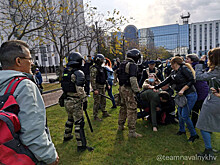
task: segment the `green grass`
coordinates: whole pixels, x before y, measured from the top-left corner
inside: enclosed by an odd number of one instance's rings
[[[59,88],[61,88],[61,84],[59,83],[43,83],[42,85],[44,89],[44,91],[47,91]]]
[[[180,136],[174,135],[178,130],[178,125],[159,126],[158,132],[153,132],[150,123],[147,121],[138,120],[136,126],[137,132],[142,134],[144,136],[138,139],[128,138],[128,133],[127,122],[126,125],[126,129],[122,132],[117,132],[117,124],[119,108],[113,110],[109,108],[113,105],[108,99],[106,108],[112,116],[107,118],[104,118],[102,122],[97,122],[93,121],[92,114],[93,100],[91,96],[89,99],[88,111],[94,131],[93,133],[90,132],[87,120],[85,126],[85,131],[88,145],[95,147],[95,151],[91,152],[86,151],[82,153],[78,153],[76,150],[77,147],[75,139],[65,143],[63,143],[64,126],[67,119],[67,115],[65,109],[58,106],[54,106],[47,109],[47,117],[51,135],[58,152],[60,159],[60,165],[73,165],[77,164],[82,165],[130,165],[163,164],[220,164],[220,158],[213,162],[208,162],[184,160],[184,157],[180,160],[169,160],[157,161],[157,155],[171,156],[193,156],[200,151],[204,151],[204,144],[199,130],[196,131],[200,135],[200,139],[192,143],[187,142],[187,138],[189,138],[189,132],[187,132],[187,137],[184,135]],[[220,133],[212,133],[212,146],[217,149],[220,149]],[[117,89],[115,86],[113,93],[117,93]],[[102,115],[100,111],[99,115]],[[219,156],[219,153],[215,155]],[[146,124],[148,128],[145,127]]]

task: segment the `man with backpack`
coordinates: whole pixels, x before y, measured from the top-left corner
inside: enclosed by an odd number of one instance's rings
[[[41,95],[34,81],[33,76],[31,71],[31,67],[33,64],[32,58],[29,49],[28,45],[24,42],[19,40],[11,40],[13,41],[8,41],[2,44],[0,50],[0,61],[3,69],[0,73],[0,96],[6,95],[7,90],[13,90],[6,87],[11,86],[12,81],[20,81],[17,85],[12,87],[16,87],[12,95],[16,100],[16,101],[19,106],[20,110],[17,115],[20,123],[20,130],[18,135],[20,143],[28,148],[34,156],[36,160],[36,165],[37,163],[46,164],[57,165],[59,161],[59,158],[54,145],[51,139],[50,135],[49,130],[46,123],[46,112],[44,103]],[[13,155],[7,155],[7,158],[13,159],[16,157]],[[1,136],[4,135],[4,132],[0,132]],[[12,148],[18,147],[20,146],[12,146]],[[2,158],[5,162],[4,158]]]

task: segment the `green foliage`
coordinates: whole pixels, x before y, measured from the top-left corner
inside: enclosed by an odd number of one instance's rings
[[[95,151],[91,152],[86,151],[82,153],[77,153],[76,148],[76,140],[74,139],[68,142],[63,143],[64,126],[67,119],[67,115],[65,109],[58,106],[54,106],[47,109],[47,115],[48,123],[53,141],[57,149],[60,159],[60,165],[72,165],[76,164],[85,165],[135,165],[158,164],[209,164],[220,164],[220,159],[217,157],[217,161],[209,163],[196,160],[196,161],[177,160],[157,161],[157,155],[174,156],[193,156],[197,153],[204,150],[204,144],[199,130],[197,130],[201,138],[193,143],[186,142],[189,137],[189,133],[187,131],[187,137],[184,135],[180,136],[174,135],[178,130],[178,125],[159,126],[158,132],[152,132],[151,125],[148,121],[142,121],[142,119],[137,120],[136,131],[144,136],[138,139],[128,138],[128,128],[126,122],[126,129],[122,132],[117,132],[118,127],[117,123],[119,111],[119,107],[116,109],[109,109],[112,105],[108,99],[106,109],[112,116],[107,118],[104,118],[102,122],[95,122],[92,117],[93,98],[89,97],[88,112],[93,126],[94,132],[90,132],[87,120],[85,126],[85,131],[88,145],[95,147]],[[219,149],[220,149],[220,133],[213,133],[212,136],[213,147]],[[118,93],[118,87],[114,87],[113,93]],[[99,114],[101,118],[101,112]],[[148,125],[148,128],[144,127]]]
[[[164,59],[168,59],[168,58],[172,57],[172,54],[169,52],[163,47],[158,47],[152,46],[149,48],[145,46],[141,46],[140,49],[143,54],[144,57],[149,59],[153,59],[156,60],[158,58]]]

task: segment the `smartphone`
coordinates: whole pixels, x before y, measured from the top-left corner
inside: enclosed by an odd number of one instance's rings
[[[220,82],[216,77],[215,77],[213,78],[211,78],[211,85],[210,83],[211,87],[213,87],[219,94]]]

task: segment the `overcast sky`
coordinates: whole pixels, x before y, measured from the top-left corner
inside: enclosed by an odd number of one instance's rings
[[[174,24],[181,21],[180,15],[190,12],[191,16],[190,18],[190,22],[199,22],[220,19],[220,0],[90,0],[92,6],[96,6],[98,11],[105,13],[108,11],[112,11],[115,9],[119,10],[123,16],[125,16],[128,18],[133,17],[135,20],[129,23],[134,25],[138,28],[144,28],[165,25],[170,24]]]

